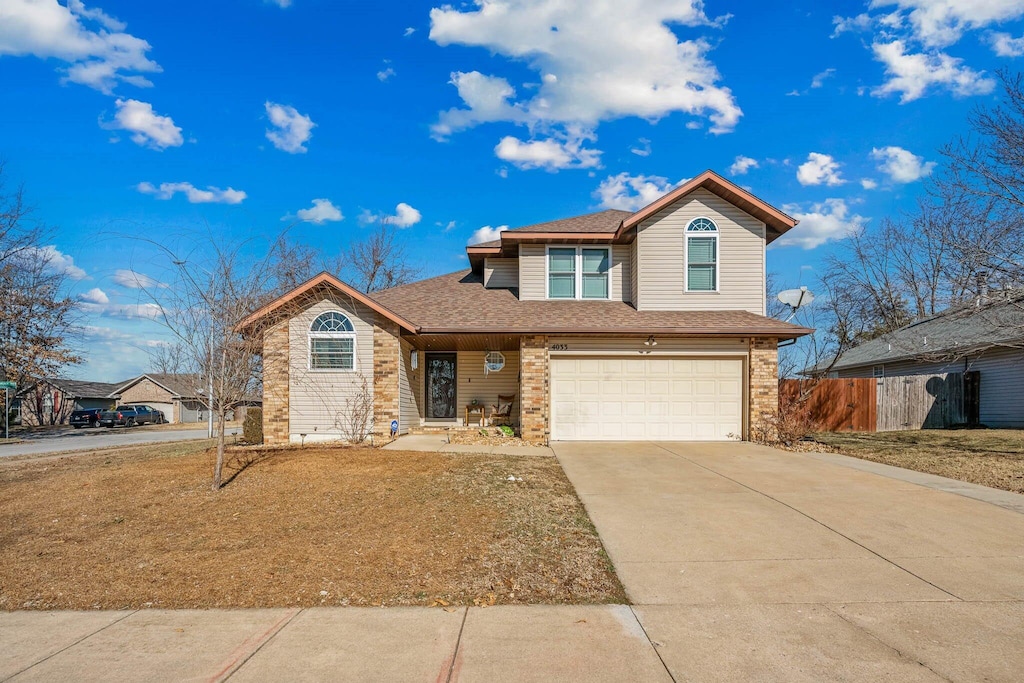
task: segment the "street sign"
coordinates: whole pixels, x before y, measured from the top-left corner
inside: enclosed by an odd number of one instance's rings
[[[14,390],[17,386],[15,382],[8,381],[0,382],[0,390]]]

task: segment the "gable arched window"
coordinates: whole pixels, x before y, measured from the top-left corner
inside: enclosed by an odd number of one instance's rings
[[[686,292],[718,292],[718,275],[719,233],[717,225],[711,219],[704,217],[693,218],[686,228]]]
[[[328,311],[317,316],[311,325],[309,333],[309,368],[317,370],[355,370],[356,336],[354,326],[348,317],[338,311]]]

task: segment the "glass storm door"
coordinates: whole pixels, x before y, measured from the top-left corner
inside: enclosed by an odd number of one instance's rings
[[[426,419],[454,419],[456,415],[456,353],[444,353],[442,354],[426,354]]]

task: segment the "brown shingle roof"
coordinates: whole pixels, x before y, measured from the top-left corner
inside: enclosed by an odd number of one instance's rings
[[[504,231],[510,233],[600,233],[615,234],[624,219],[632,215],[629,211],[610,209],[603,211],[534,224]],[[501,239],[469,245],[478,248],[496,248],[502,245]]]
[[[373,298],[389,309],[418,326],[421,333],[591,333],[658,333],[745,336],[759,335],[794,338],[810,332],[804,328],[744,311],[638,311],[628,303],[613,301],[520,301],[514,289],[484,289],[481,278],[470,271],[462,271],[374,293]]]

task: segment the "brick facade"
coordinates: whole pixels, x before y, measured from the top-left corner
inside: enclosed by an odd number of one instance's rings
[[[400,413],[399,388],[399,364],[402,362],[399,325],[378,314],[373,331],[373,385],[374,419],[372,434],[375,442],[379,444],[390,440],[390,421],[399,419]]]
[[[521,435],[524,440],[532,443],[547,444],[550,436],[550,412],[549,407],[550,385],[550,361],[548,336],[523,336],[520,341],[521,424]]]
[[[778,414],[778,383],[777,338],[750,338],[749,345],[749,418],[751,431],[770,429]],[[770,438],[771,434],[761,434]]]
[[[264,444],[276,445],[289,443],[290,435],[289,413],[290,409],[289,396],[290,381],[289,372],[289,322],[285,320],[264,333],[263,353],[263,422]]]

